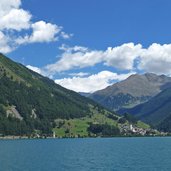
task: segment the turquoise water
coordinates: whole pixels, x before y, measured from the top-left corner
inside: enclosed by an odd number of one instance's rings
[[[0,141],[0,171],[58,171],[71,171],[69,170],[78,171],[87,171],[91,170],[104,171],[135,171],[140,171],[138,170],[147,171],[160,171],[171,170],[171,138],[167,137],[163,138],[100,138],[70,139],[57,139],[35,140],[4,140]]]

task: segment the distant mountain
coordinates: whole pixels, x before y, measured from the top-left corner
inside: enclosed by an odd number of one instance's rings
[[[125,113],[129,113],[135,116],[139,119],[152,125],[163,130],[168,131],[168,130],[171,131],[171,85],[170,87],[164,90],[160,93],[154,97],[152,98],[147,102],[139,105],[133,108],[129,109],[122,109],[118,111],[121,114]]]
[[[81,92],[79,92],[79,94],[85,97],[89,97],[91,93]]]
[[[124,107],[125,108],[130,108],[147,101],[168,87],[171,83],[171,78],[164,75],[158,75],[151,73],[145,73],[147,74],[140,75],[138,74],[132,75],[125,80],[114,84],[102,90],[97,91],[90,95],[89,97],[94,100],[106,107],[112,110],[118,110]]]

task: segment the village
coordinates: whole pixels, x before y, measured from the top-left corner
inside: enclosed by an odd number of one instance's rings
[[[150,128],[140,128],[135,125],[131,124],[123,124],[125,125],[120,125],[120,130],[122,134],[123,132],[123,135],[128,136],[166,136],[169,134],[164,132],[159,132],[158,130]]]

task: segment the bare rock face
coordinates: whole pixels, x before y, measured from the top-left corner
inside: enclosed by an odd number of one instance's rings
[[[16,118],[20,120],[23,120],[23,118],[18,111],[17,112],[16,106],[11,106],[10,109],[9,109],[6,111],[7,115],[8,118],[10,116]]]
[[[171,78],[164,75],[158,75],[151,73],[147,73],[142,75],[136,74],[132,75],[125,80],[114,84],[102,90],[100,90],[90,95],[90,98],[100,103],[104,106],[109,108],[113,110],[117,110],[123,107],[132,107],[138,104],[140,104],[147,101],[152,97],[153,97],[159,93],[164,89],[168,86],[167,85],[171,84]]]

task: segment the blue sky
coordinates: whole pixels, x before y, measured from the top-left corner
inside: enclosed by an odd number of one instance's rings
[[[105,87],[113,83],[124,79],[134,73],[153,72],[157,74],[162,74],[171,75],[171,47],[170,43],[171,37],[171,0],[90,0],[60,0],[56,1],[52,0],[9,0],[8,2],[4,0],[0,0],[0,17],[3,19],[0,22],[0,51],[12,59],[23,64],[36,71],[55,80],[59,84],[73,90],[77,91],[92,92]]]

